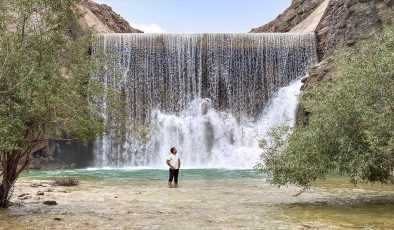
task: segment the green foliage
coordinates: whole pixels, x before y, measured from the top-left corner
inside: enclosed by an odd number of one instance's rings
[[[292,184],[308,188],[312,182],[318,179],[324,179],[328,173],[333,172],[347,177],[355,184],[362,181],[388,183],[393,181],[394,157],[394,27],[384,29],[383,33],[377,36],[373,40],[358,47],[356,52],[336,55],[335,62],[338,75],[332,82],[314,87],[304,92],[301,98],[301,102],[311,114],[308,125],[304,126],[298,126],[294,129],[287,142],[279,141],[268,147],[263,145],[264,153],[261,157],[266,161],[257,167],[272,175],[272,182],[280,186]],[[287,135],[284,131],[274,134],[274,140],[278,140],[279,136]]]
[[[100,83],[91,79],[91,71],[96,67],[88,52],[92,39],[91,33],[74,40],[65,34],[80,15],[76,10],[76,6],[82,3],[82,0],[51,1],[47,0],[15,0],[8,3],[1,3],[0,14],[0,128],[0,151],[23,150],[32,144],[50,138],[74,137],[82,141],[92,140],[104,131],[103,123],[99,115],[98,101],[101,90]]]
[[[14,183],[29,161],[29,157],[34,148],[50,139],[59,139],[70,138],[85,142],[92,140],[115,127],[106,126],[101,114],[100,102],[103,97],[111,97],[108,107],[115,111],[115,119],[118,114],[124,114],[118,105],[122,105],[122,98],[116,90],[103,85],[98,77],[101,70],[97,64],[104,56],[98,55],[96,59],[92,58],[89,53],[93,38],[92,33],[87,33],[83,36],[73,39],[69,31],[82,14],[78,9],[85,0],[64,0],[60,1],[44,0],[15,0],[11,1],[0,1],[0,172],[0,207],[8,207]]]

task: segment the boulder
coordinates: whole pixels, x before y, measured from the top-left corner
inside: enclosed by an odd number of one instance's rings
[[[29,195],[27,195],[25,196],[19,197],[19,200],[26,200],[31,198],[33,196]]]
[[[42,186],[42,183],[39,181],[34,181],[36,180],[32,181],[30,184],[30,187],[38,187]]]
[[[28,193],[24,193],[19,195],[18,194],[18,198],[20,198],[25,197],[31,195]]]
[[[37,194],[38,195],[40,196],[45,195],[43,191],[38,191]]]
[[[57,202],[53,200],[49,201],[44,201],[43,204],[53,206],[53,205],[57,205]]]

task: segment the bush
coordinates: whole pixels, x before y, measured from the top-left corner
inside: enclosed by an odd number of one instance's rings
[[[274,147],[280,151],[272,151],[272,147],[264,146],[264,163],[257,166],[270,174],[272,183],[279,185],[287,185],[292,184],[308,188],[312,182],[318,179],[325,179],[326,175],[332,172],[349,178],[352,183],[365,182],[373,182],[388,183],[393,182],[394,154],[394,27],[384,29],[383,33],[377,36],[371,41],[360,45],[355,53],[343,53],[335,56],[335,66],[338,74],[332,82],[322,85],[313,87],[304,92],[301,98],[301,102],[311,114],[308,125],[296,127],[286,143],[279,142]]]
[[[53,184],[53,185],[58,186],[63,186],[68,187],[77,186],[81,183],[79,181],[73,178],[55,178]]]

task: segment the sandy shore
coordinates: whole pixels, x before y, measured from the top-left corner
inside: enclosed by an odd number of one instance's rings
[[[45,187],[29,187],[32,181],[26,180],[19,181],[16,186],[12,200],[15,204],[9,210],[0,210],[0,229],[307,229],[311,228],[334,229],[359,228],[389,228],[394,226],[394,187],[367,186],[356,188],[347,185],[339,189],[334,186],[326,185],[317,187],[297,197],[291,196],[297,192],[297,188],[286,188],[278,189],[270,185],[260,178],[255,180],[210,180],[183,181],[178,188],[168,188],[165,181],[134,180],[122,181],[82,181],[78,187],[66,187],[48,186],[43,183]],[[42,202],[56,200],[57,205],[46,205]],[[36,195],[41,191],[45,195]]]

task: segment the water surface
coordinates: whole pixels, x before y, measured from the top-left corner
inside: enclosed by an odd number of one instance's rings
[[[165,180],[168,175],[168,171],[161,169],[146,169],[142,168],[116,169],[97,169],[94,168],[90,169],[62,170],[51,170],[47,171],[39,170],[31,170],[23,173],[22,178],[31,179],[51,179],[55,177],[72,177],[84,180],[107,180],[111,181],[124,180]],[[259,179],[266,178],[266,176],[258,171],[253,169],[247,170],[216,169],[181,169],[180,176],[183,180],[215,180],[238,179]]]
[[[292,196],[300,190],[296,187],[278,188],[269,184],[265,176],[253,170],[195,169],[186,169],[181,171],[180,184],[179,188],[167,188],[167,170],[101,170],[91,169],[84,170],[30,171],[24,174],[16,185],[13,198],[14,206],[7,210],[0,210],[0,229],[303,229],[391,229],[394,224],[394,186],[362,185],[355,187],[348,184],[346,180],[339,178],[331,178],[327,181],[316,183],[314,187],[297,197]],[[32,181],[43,180],[70,175],[82,181],[80,186],[71,188],[59,187],[43,187],[33,188],[29,186]],[[58,206],[47,206],[42,203],[46,200],[57,200]],[[23,193],[29,193],[31,198],[22,201],[18,196]],[[37,191],[44,191],[44,196],[36,195]]]

